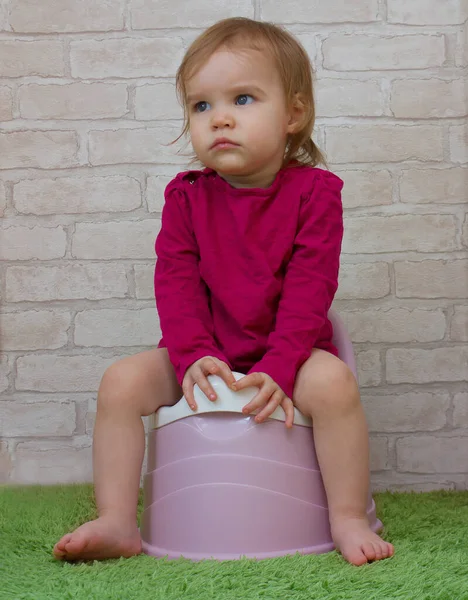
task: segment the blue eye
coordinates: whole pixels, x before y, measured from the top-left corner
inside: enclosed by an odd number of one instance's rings
[[[201,102],[197,102],[194,107],[195,111],[201,113],[206,111],[210,106],[206,101],[199,101]]]
[[[239,105],[246,105],[251,103],[255,100],[254,99],[251,95],[245,94],[241,94],[243,95],[239,95],[236,99],[236,104]]]

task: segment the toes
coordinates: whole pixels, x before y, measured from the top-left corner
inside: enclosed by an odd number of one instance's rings
[[[381,542],[380,544],[378,540],[377,542],[373,542],[373,544],[375,555],[375,560],[382,560],[383,557],[384,559],[383,550],[381,546]]]
[[[68,534],[64,536],[55,544],[55,545],[53,549],[53,553],[56,558],[60,558],[66,555],[66,552],[65,548],[66,544],[71,540],[72,534]]]
[[[73,534],[69,533],[64,536],[59,540],[55,546],[56,549],[63,552],[67,543],[69,542],[72,537]]]
[[[389,554],[389,552],[387,544],[385,542],[381,542],[380,544],[381,558],[384,559],[388,558]]]
[[[83,553],[88,544],[87,540],[83,537],[78,534],[71,538],[65,547],[65,553],[70,557]]]
[[[361,547],[364,554],[367,560],[368,561],[372,561],[376,560],[376,552],[374,544],[371,542],[364,542]]]
[[[53,549],[53,556],[58,559],[62,559],[65,555],[66,553],[58,548],[56,543]]]
[[[391,556],[392,554],[392,548],[391,544],[384,542],[383,543],[381,546],[383,558],[387,558]]]
[[[377,541],[367,542],[362,545],[362,550],[366,557],[368,561],[377,561],[388,558],[393,556],[394,550],[392,544],[384,542],[384,541],[380,539]]]
[[[367,563],[367,559],[364,553],[357,547],[353,547],[352,549],[342,549],[341,552],[343,556],[347,561],[356,566],[361,566]]]

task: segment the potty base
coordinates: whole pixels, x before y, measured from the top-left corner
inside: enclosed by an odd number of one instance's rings
[[[326,496],[315,453],[312,428],[296,425],[288,430],[283,423],[272,420],[257,425],[253,417],[221,412],[188,417],[152,430],[149,435],[148,470],[144,482],[145,507],[141,519],[142,550],[150,555],[172,559],[183,557],[196,561],[206,559],[231,560],[243,557],[263,559],[298,553],[305,554],[329,552],[334,549],[330,531]],[[377,532],[382,526],[376,518],[374,501],[369,497],[368,516],[372,529]]]

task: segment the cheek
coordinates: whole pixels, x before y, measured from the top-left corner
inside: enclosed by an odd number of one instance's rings
[[[194,124],[191,124],[189,131],[190,135],[191,142],[195,149],[199,146],[202,140],[202,136],[201,129],[198,123]]]
[[[257,105],[253,111],[249,111],[248,120],[252,127],[259,129],[269,130],[278,132],[284,128],[284,116],[275,106],[267,105]]]

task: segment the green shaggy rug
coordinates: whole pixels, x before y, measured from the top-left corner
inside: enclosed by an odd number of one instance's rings
[[[385,538],[396,546],[396,555],[391,559],[357,568],[349,565],[335,552],[319,556],[295,556],[261,561],[245,560],[221,563],[210,561],[194,563],[184,560],[173,561],[159,560],[143,555],[131,558],[92,563],[72,564],[55,561],[51,554],[54,543],[64,533],[95,516],[95,508],[90,485],[50,487],[0,487],[0,600],[140,600],[307,600],[311,599],[344,600],[468,600],[468,492],[441,492],[422,494],[376,494],[379,515],[385,524]]]

